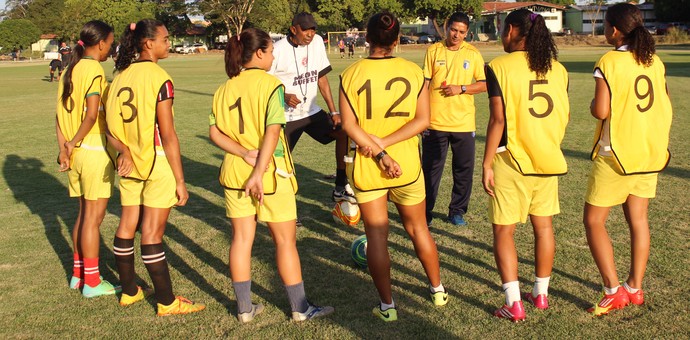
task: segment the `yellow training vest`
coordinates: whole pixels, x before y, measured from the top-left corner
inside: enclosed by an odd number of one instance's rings
[[[143,180],[147,180],[153,168],[156,157],[156,152],[154,144],[156,124],[156,111],[159,93],[163,85],[168,81],[172,81],[171,77],[158,64],[147,61],[133,63],[115,77],[110,87],[106,107],[106,117],[108,129],[113,136],[129,147],[134,163],[134,168],[129,177]]]
[[[283,86],[280,80],[260,69],[248,69],[242,71],[239,75],[226,81],[215,93],[213,101],[213,113],[215,117],[215,125],[220,131],[249,150],[260,149],[266,129],[266,120],[268,115],[269,99]],[[226,188],[244,191],[246,182],[249,178],[254,167],[246,163],[243,159],[230,153],[226,153],[220,170],[219,182]],[[298,188],[294,173],[294,167],[282,128],[278,143],[282,143],[285,154],[284,158],[273,156],[263,177],[263,185],[265,194],[269,195],[275,193],[277,183],[278,169],[289,175],[295,194]]]
[[[401,58],[389,58],[376,59],[370,58],[360,60],[348,67],[341,75],[341,86],[361,128],[368,133],[382,138],[396,131],[413,119],[416,113],[417,99],[423,87],[424,81],[422,70],[415,64]],[[389,178],[382,172],[373,158],[361,157],[354,150],[349,151],[354,163],[351,172],[352,183],[358,190],[367,191],[404,186],[412,183],[420,177],[421,167],[418,135],[409,139],[387,147],[386,151],[401,167],[403,174],[400,178]]]
[[[597,63],[594,69],[599,69],[608,85],[611,96],[611,103],[609,119],[609,130],[611,151],[625,175],[663,171],[671,158],[668,149],[670,130],[672,119],[672,108],[666,87],[664,63],[654,54],[652,66],[646,67],[637,63],[630,51],[609,51]],[[603,120],[598,122],[591,158],[595,158],[599,149],[597,144],[603,132]]]
[[[506,136],[508,141],[502,141],[520,173],[524,175],[564,175],[567,171],[567,165],[560,147],[569,118],[568,77],[566,69],[558,61],[552,60],[552,69],[546,73],[543,79],[538,79],[535,72],[530,71],[526,51],[517,51],[493,59],[488,65],[495,75],[501,90],[505,119],[504,140]]]

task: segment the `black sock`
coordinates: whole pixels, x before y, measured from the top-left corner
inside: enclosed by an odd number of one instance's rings
[[[337,169],[336,174],[335,185],[338,187],[343,187],[348,184],[347,176],[346,174],[346,170],[344,169]]]
[[[134,239],[122,239],[116,236],[113,243],[114,247],[113,251],[116,263],[118,273],[120,277],[120,283],[122,288],[122,292],[133,297],[137,292],[137,287],[135,283],[134,254]]]
[[[285,286],[287,293],[291,306],[291,310],[302,313],[306,312],[309,307],[305,294],[304,284],[303,281],[299,283],[291,286]]]
[[[155,294],[157,302],[164,305],[170,305],[175,299],[172,290],[172,285],[167,262],[165,258],[165,253],[162,242],[157,244],[141,245],[142,260],[145,264],[151,278],[155,290]]]
[[[236,297],[238,309],[238,314],[247,313],[252,311],[251,292],[251,280],[240,282],[232,282],[232,283]]]

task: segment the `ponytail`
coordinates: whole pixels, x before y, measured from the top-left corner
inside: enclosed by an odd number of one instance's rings
[[[508,29],[508,25],[515,27],[519,30],[520,36],[525,39],[525,46],[530,70],[536,73],[538,78],[543,78],[551,68],[553,60],[557,60],[558,54],[558,50],[549,30],[546,26],[543,16],[532,12],[526,9],[520,9],[510,13],[505,20],[505,29]]]
[[[97,45],[101,41],[105,41],[113,31],[113,28],[104,22],[97,20],[86,22],[81,30],[78,44],[74,46],[70,60],[63,77],[63,90],[61,100],[63,107],[68,108],[68,102],[73,90],[72,75],[72,70],[76,65],[84,56],[86,48]]]
[[[158,28],[165,25],[161,22],[153,19],[143,19],[141,21],[127,25],[120,41],[120,46],[117,55],[115,66],[116,71],[120,72],[126,69],[132,62],[136,60],[138,54],[142,53],[144,39],[155,39]]]
[[[231,79],[240,74],[244,65],[251,61],[254,54],[259,49],[266,53],[271,42],[271,38],[267,33],[259,29],[254,28],[250,28],[243,31],[239,34],[230,38],[226,46],[225,55],[225,65],[226,73]]]
[[[371,45],[371,48],[381,48],[389,52],[390,52],[393,45],[399,38],[400,28],[400,22],[393,14],[387,11],[383,11],[372,16],[367,23],[367,39]]]
[[[626,3],[619,3],[609,7],[606,13],[605,20],[623,34],[623,40],[628,46],[638,64],[646,66],[651,66],[653,62],[653,57],[655,53],[655,43],[653,38],[649,32],[645,29],[640,11],[636,6]]]

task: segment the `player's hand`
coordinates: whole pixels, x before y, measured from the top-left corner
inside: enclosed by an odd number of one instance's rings
[[[461,87],[457,85],[453,85],[447,84],[445,82],[441,85],[440,89],[443,95],[446,96],[452,96],[460,94],[462,91]]]
[[[258,156],[259,152],[258,148],[253,150],[248,150],[243,156],[243,160],[248,164],[253,167],[255,166]]]
[[[284,96],[285,98],[285,103],[290,107],[295,108],[298,104],[302,103],[301,102],[296,95],[287,93],[286,92]]]
[[[174,205],[177,206],[182,206],[186,205],[187,202],[189,197],[189,194],[187,190],[186,185],[184,182],[178,182],[176,186],[176,193],[178,200],[178,202]]]
[[[482,178],[482,182],[485,192],[492,197],[496,197],[494,193],[493,188],[495,188],[494,177],[494,173],[492,168],[483,168]]]
[[[341,119],[340,114],[332,114],[331,117],[333,123],[333,127],[331,127],[335,130],[338,126],[340,126],[342,122]]]
[[[371,134],[369,134],[369,136],[376,144],[376,145],[382,149],[385,149],[387,146],[388,145],[384,145],[383,139],[382,139],[375,135]]]
[[[255,200],[261,205],[263,204],[263,183],[262,179],[263,175],[259,172],[253,172],[246,184],[245,189],[245,196],[250,197]]]
[[[134,167],[133,162],[131,155],[127,152],[128,153],[123,153],[119,155],[118,154],[117,163],[117,167],[118,175],[122,177],[126,177],[130,174]]]
[[[378,163],[379,166],[386,175],[390,178],[399,178],[402,174],[402,170],[399,164],[393,159],[389,155],[385,155]]]
[[[65,172],[69,170],[70,168],[70,159],[65,150],[66,149],[61,149],[58,156],[59,169],[57,170],[60,172]]]
[[[357,146],[357,149],[361,156],[370,158],[375,156],[374,155],[371,147],[367,146],[361,147]]]
[[[70,141],[68,141],[64,143],[65,151],[67,155],[67,157],[71,157],[72,153],[75,148],[75,145]]]

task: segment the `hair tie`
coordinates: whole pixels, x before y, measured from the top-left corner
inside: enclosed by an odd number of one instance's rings
[[[533,24],[535,20],[539,15],[540,14],[532,13],[530,15],[530,20]]]
[[[84,47],[84,42],[82,40],[78,40],[77,44],[83,47]]]
[[[391,24],[385,29],[388,30],[389,30],[393,28],[396,22],[394,19]]]
[[[240,41],[240,36],[239,33],[236,37],[238,42]]]
[[[133,31],[136,29],[136,23],[130,23],[129,28],[132,32]]]

